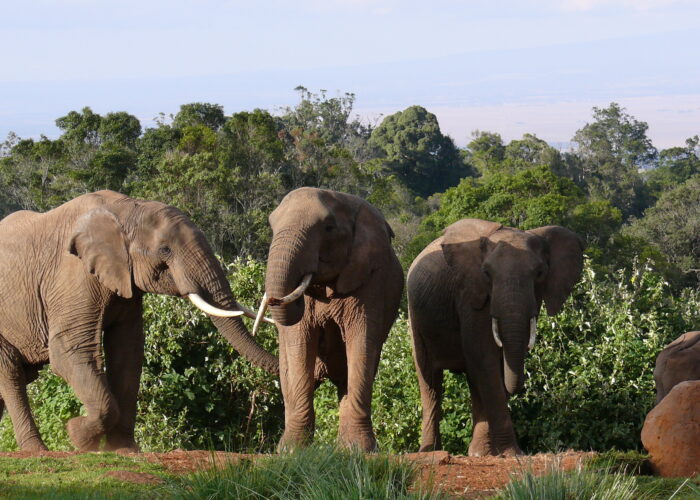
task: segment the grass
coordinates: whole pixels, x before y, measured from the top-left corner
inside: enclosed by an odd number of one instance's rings
[[[417,468],[411,463],[385,455],[367,456],[359,452],[338,450],[330,447],[313,446],[286,454],[223,464],[182,477],[171,476],[163,468],[135,457],[126,457],[108,453],[73,455],[60,458],[41,457],[33,458],[0,458],[0,497],[23,499],[47,498],[58,499],[122,499],[131,498],[216,499],[220,498],[253,499],[368,499],[435,499],[448,498],[430,486],[415,483]],[[110,471],[128,471],[155,475],[163,479],[163,484],[137,484],[119,480],[105,475]]]
[[[418,490],[411,490],[418,471],[413,464],[383,455],[367,456],[359,452],[338,450],[330,447],[313,446],[286,454],[233,464],[229,464],[196,473],[164,488],[160,493],[171,498],[182,499],[206,498],[211,500],[228,498],[245,499],[286,499],[290,498],[307,500],[376,499],[436,499],[447,498],[429,485],[418,486]]]
[[[513,479],[495,498],[502,500],[541,499],[548,500],[592,499],[601,500],[654,500],[659,499],[670,500],[698,500],[700,496],[700,475],[693,479],[673,478],[662,478],[651,476],[647,456],[636,452],[621,452],[611,451],[599,455],[588,461],[584,468],[574,471],[564,472],[555,467],[545,475],[536,476],[530,471],[526,471],[521,478]]]
[[[23,458],[14,458],[0,457],[0,497],[18,499],[34,499],[50,497],[54,500],[65,499],[94,499],[149,498],[159,486],[122,481],[105,474],[111,471],[126,471],[151,474],[167,480],[169,476],[163,468],[140,459],[120,456],[112,453],[92,453],[57,458],[45,457]]]

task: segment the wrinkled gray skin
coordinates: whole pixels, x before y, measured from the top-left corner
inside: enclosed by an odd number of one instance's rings
[[[423,409],[421,451],[440,449],[439,421],[441,416],[443,369],[466,373],[471,395],[474,429],[469,451],[470,456],[520,454],[507,404],[508,396],[522,389],[524,382],[524,359],[528,348],[531,318],[537,318],[543,299],[550,315],[558,312],[580,276],[582,268],[582,243],[576,234],[562,227],[550,226],[523,231],[476,219],[464,219],[446,228],[443,236],[431,243],[414,261],[409,271],[407,283],[409,314]],[[497,319],[503,348],[497,345],[492,332],[492,318]]]
[[[690,380],[700,380],[700,331],[691,331],[683,334],[663,349],[657,358],[654,373],[657,393],[656,404],[660,403],[663,398],[670,392],[673,387],[679,383]]]
[[[137,393],[143,360],[144,338],[142,318],[142,296],[147,292],[185,297],[190,293],[196,293],[215,306],[230,310],[236,305],[224,273],[201,231],[178,210],[160,203],[134,200],[110,190],[81,196],[44,214],[27,211],[17,212],[0,221],[0,405],[5,404],[12,419],[17,443],[22,450],[45,450],[27,401],[26,385],[35,379],[41,366],[50,362],[53,370],[67,381],[85,406],[87,415],[73,418],[66,424],[70,438],[78,450],[97,450],[101,437],[106,436],[105,449],[137,448],[134,438]],[[212,318],[217,328],[235,348],[255,364],[273,372],[278,370],[278,360],[257,345],[239,318]],[[104,350],[106,372],[103,368],[101,345]]]
[[[268,260],[266,291],[268,297],[282,298],[294,290],[306,274],[313,273],[311,284],[302,297],[288,305],[270,306],[279,331],[281,385],[285,407],[285,431],[279,445],[281,450],[311,441],[314,430],[313,392],[319,381],[327,376],[338,388],[340,421],[339,426],[339,443],[369,451],[377,448],[371,422],[371,403],[372,389],[382,346],[396,317],[403,286],[403,272],[390,243],[393,233],[378,210],[358,197],[326,190],[302,188],[288,194],[269,217],[273,233]]]

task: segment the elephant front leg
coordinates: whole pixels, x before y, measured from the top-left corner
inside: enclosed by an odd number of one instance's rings
[[[348,329],[346,333],[346,345],[348,377],[347,392],[340,402],[339,407],[339,424],[338,439],[340,444],[347,447],[356,447],[364,451],[374,451],[377,447],[376,439],[372,428],[371,413],[372,388],[378,365],[381,347],[381,342],[374,339],[380,338],[379,332],[368,330],[364,324],[362,329]]]
[[[100,353],[100,335],[95,332],[89,334],[64,331],[50,336],[49,355],[53,370],[67,381],[85,407],[87,415],[73,418],[66,425],[69,436],[75,447],[80,451],[95,451],[99,449],[100,440],[119,420],[119,409],[115,398],[109,389],[106,376],[102,368]]]
[[[137,409],[137,398],[143,361],[144,337],[142,321],[141,308],[138,307],[117,324],[105,331],[104,342],[104,347],[106,362],[106,373],[109,387],[115,398],[119,409],[119,418],[115,426],[107,431],[105,449],[110,450],[123,449],[138,452],[139,448],[135,440],[134,433]]]
[[[36,377],[36,369],[31,369],[29,374],[22,364],[21,354],[0,335],[0,412],[3,400],[12,421],[18,447],[24,451],[41,451],[47,449],[41,438],[30,408],[26,390],[26,385]]]
[[[278,446],[278,451],[284,451],[312,442],[315,424],[315,416],[313,404],[313,397],[315,386],[314,373],[318,344],[318,332],[310,330],[299,325],[288,327],[279,327],[280,363],[280,378],[285,410],[285,430]]]

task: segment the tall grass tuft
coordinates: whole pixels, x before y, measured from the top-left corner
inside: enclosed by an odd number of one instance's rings
[[[227,464],[196,473],[169,486],[162,492],[164,496],[183,499],[206,498],[211,500],[227,498],[246,499],[302,499],[306,500],[383,499],[434,499],[447,498],[430,486],[415,484],[417,469],[413,464],[383,455],[367,456],[360,452],[340,450],[329,447],[313,446],[285,454],[249,461]]]
[[[607,474],[584,470],[565,472],[558,469],[554,469],[545,475],[537,476],[531,471],[527,471],[521,478],[512,480],[496,498],[500,500],[559,500],[582,499],[611,500],[635,500],[644,498],[638,490],[635,478],[621,473]]]

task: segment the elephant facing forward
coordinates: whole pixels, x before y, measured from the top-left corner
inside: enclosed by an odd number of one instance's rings
[[[249,334],[239,316],[244,310],[234,299],[224,273],[201,231],[179,210],[161,203],[135,200],[110,190],[81,196],[43,214],[27,211],[15,212],[0,222],[0,413],[4,402],[12,419],[17,443],[22,450],[46,450],[28,405],[26,385],[35,379],[41,366],[50,362],[54,371],[68,382],[86,409],[87,415],[71,419],[67,425],[69,436],[78,450],[97,450],[102,437],[106,435],[106,449],[137,448],[134,438],[136,403],[143,358],[144,338],[142,319],[142,295],[147,292],[187,297],[210,314],[229,316],[212,318],[217,328],[233,346],[252,362],[274,373],[278,371],[278,359],[263,350]],[[102,348],[106,363],[103,370]]]
[[[534,345],[537,319],[543,299],[550,316],[558,312],[580,276],[582,268],[582,242],[576,234],[560,226],[548,226],[526,231],[505,227],[496,223],[473,219],[464,219],[451,225],[416,258],[409,271],[407,282],[409,314],[423,409],[421,452],[440,448],[439,422],[441,413],[443,370],[466,373],[471,395],[473,423],[473,434],[468,453],[473,456],[521,453],[507,406],[508,397],[524,386],[524,355]]]
[[[356,196],[314,188],[301,188],[289,193],[269,217],[273,235],[269,253],[266,280],[266,296],[279,332],[281,385],[285,408],[285,430],[279,445],[281,449],[310,441],[314,431],[313,394],[318,380],[327,377],[338,387],[340,420],[338,436],[341,444],[371,451],[376,445],[370,415],[372,389],[382,346],[396,317],[403,287],[403,272],[391,246],[392,230],[376,208]]]

